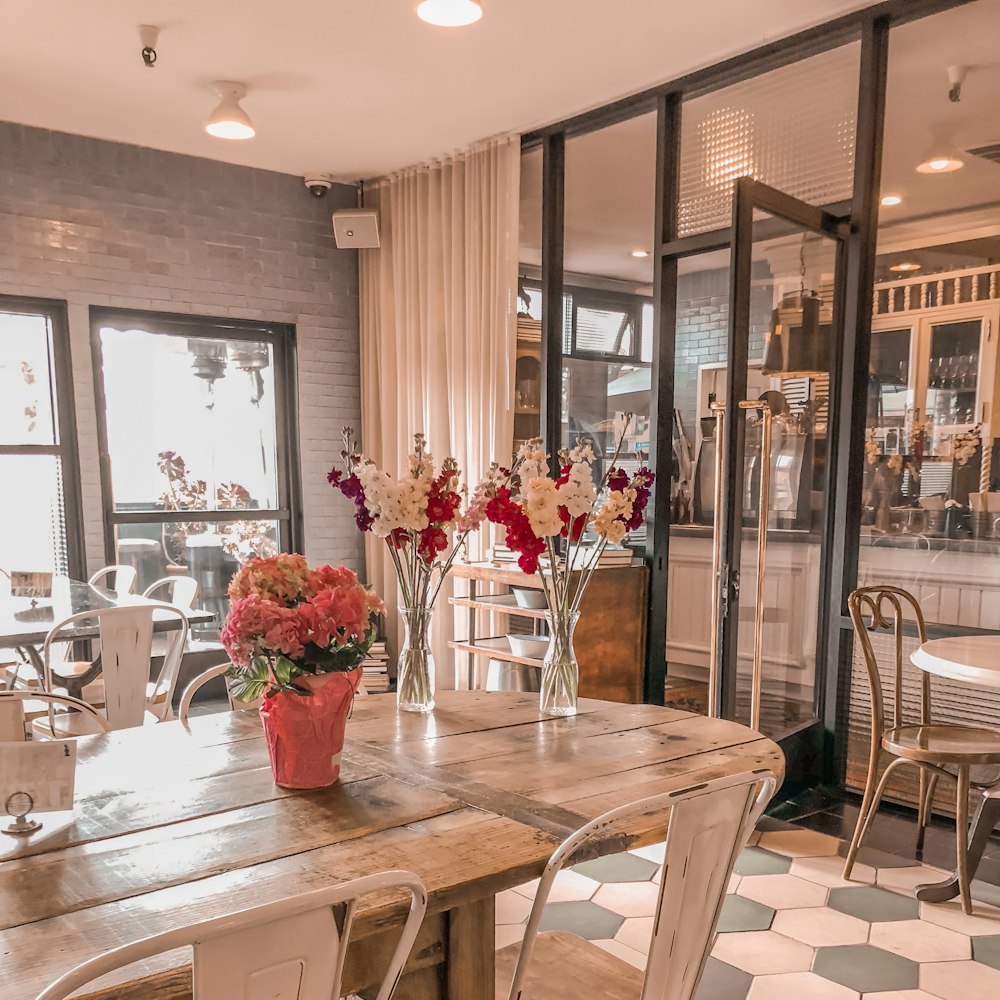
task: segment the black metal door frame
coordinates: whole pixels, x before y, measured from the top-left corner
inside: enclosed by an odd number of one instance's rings
[[[718,651],[718,696],[714,711],[719,717],[735,719],[740,597],[739,567],[742,553],[745,419],[740,419],[740,402],[746,398],[751,310],[751,280],[755,235],[770,237],[783,233],[810,233],[833,241],[836,248],[833,321],[831,328],[831,360],[839,357],[843,336],[843,294],[846,277],[846,251],[851,219],[801,201],[747,176],[735,182],[731,252],[730,303],[727,361],[727,388],[721,505],[720,572],[714,596],[720,606],[716,644]],[[823,753],[823,698],[825,690],[826,648],[825,609],[828,601],[824,582],[831,555],[828,530],[821,532],[815,686],[816,718],[780,741],[789,758],[789,784],[813,777]],[[824,489],[826,519],[832,517],[832,483],[828,474]],[[828,425],[837,421],[840,401],[831,394]],[[754,218],[759,211],[770,217],[763,224]],[[763,515],[760,528],[767,530]]]

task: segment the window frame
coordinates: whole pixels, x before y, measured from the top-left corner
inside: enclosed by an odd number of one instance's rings
[[[11,445],[0,444],[0,455],[51,455],[59,458],[62,468],[64,525],[68,572],[70,579],[84,578],[86,564],[78,438],[67,303],[63,300],[9,295],[0,295],[0,312],[36,314],[45,317],[49,325],[52,359],[50,367],[55,418],[54,427],[57,443],[50,445],[25,444]]]
[[[172,523],[178,520],[178,511],[116,511],[107,432],[107,407],[104,379],[101,328],[135,329],[159,335],[190,337],[227,342],[236,339],[266,342],[271,346],[274,366],[276,461],[278,507],[272,508],[252,508],[253,520],[276,521],[279,526],[279,547],[281,551],[300,551],[302,543],[301,478],[297,415],[298,411],[296,331],[294,324],[98,307],[90,307],[91,344],[100,463],[105,555],[109,564],[115,562],[117,526],[125,524]],[[220,510],[183,511],[184,522],[222,523],[247,520],[248,510]]]

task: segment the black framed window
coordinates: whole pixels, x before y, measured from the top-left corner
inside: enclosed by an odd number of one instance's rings
[[[40,571],[75,577],[82,575],[84,564],[70,351],[64,302],[0,296],[0,480],[5,484],[0,496],[0,569]]]
[[[226,610],[226,589],[233,574],[247,559],[298,548],[299,513],[295,431],[294,328],[284,325],[93,310],[91,318],[100,433],[108,560],[136,566],[140,589],[164,575],[193,575],[200,584],[199,604],[222,616]]]

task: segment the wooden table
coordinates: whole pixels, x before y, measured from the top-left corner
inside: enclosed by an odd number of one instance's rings
[[[398,1000],[493,1000],[494,894],[537,877],[554,846],[586,819],[637,797],[760,766],[783,774],[783,758],[776,744],[737,724],[653,706],[583,700],[574,719],[540,718],[537,695],[442,691],[432,715],[397,713],[394,699],[376,695],[356,701],[339,785],[314,793],[290,793],[273,786],[258,718],[251,712],[193,718],[189,734],[176,722],[81,739],[75,812],[60,826],[54,813],[26,844],[0,836],[0,946],[3,1000],[32,1000],[47,983],[88,956],[126,940],[393,866],[411,869],[426,880],[430,910],[400,988]],[[344,987],[357,992],[369,985],[402,914],[401,900],[373,900],[360,919]],[[173,1000],[187,995],[191,976],[177,956],[142,971],[153,977],[139,985],[96,994],[108,1000]],[[662,840],[663,832],[638,821],[620,836],[597,845],[596,854]]]
[[[1000,687],[1000,635],[975,635],[946,637],[925,642],[911,654],[911,662],[923,671],[934,675],[968,683],[991,687]],[[974,877],[992,831],[1000,820],[1000,781],[983,790],[970,825],[968,848],[968,863],[970,879]],[[959,893],[957,873],[943,881],[917,886],[915,893],[917,899],[929,902],[942,902],[957,897]],[[996,739],[1000,746],[1000,731]]]

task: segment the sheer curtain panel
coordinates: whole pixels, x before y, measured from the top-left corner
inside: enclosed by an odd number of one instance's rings
[[[415,432],[424,431],[436,461],[453,454],[467,480],[474,484],[493,459],[508,460],[513,438],[513,373],[515,346],[520,146],[518,137],[509,136],[483,143],[453,157],[401,171],[366,189],[366,205],[379,211],[382,247],[360,252],[362,429],[364,449],[381,467],[400,469]],[[366,537],[368,579],[386,599],[390,644],[398,650],[397,588],[392,566],[380,539]],[[452,687],[456,679],[447,640],[453,635],[449,585],[439,595],[433,633],[439,687]],[[477,557],[486,537],[473,539],[471,555]]]

